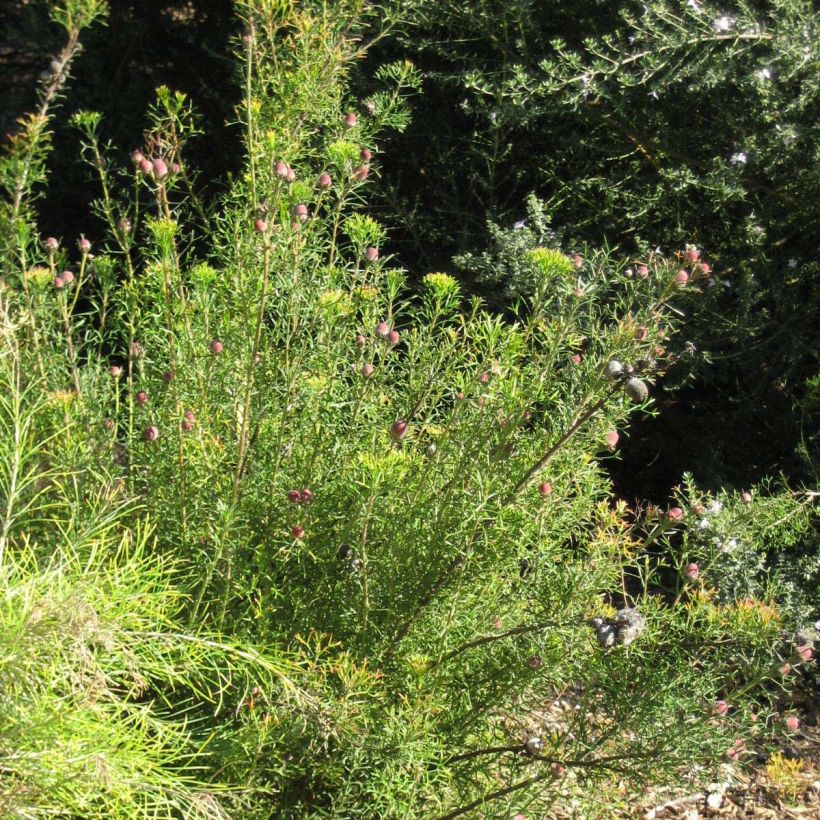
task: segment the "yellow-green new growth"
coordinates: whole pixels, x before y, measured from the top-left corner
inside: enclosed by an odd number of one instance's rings
[[[423,277],[423,285],[434,294],[440,296],[455,296],[460,294],[460,288],[456,279],[448,274],[442,273],[429,273]]]
[[[528,257],[545,278],[551,279],[569,275],[573,269],[572,261],[561,252],[553,249],[543,248],[537,248],[529,252]]]

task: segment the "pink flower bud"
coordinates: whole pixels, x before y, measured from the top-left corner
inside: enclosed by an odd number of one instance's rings
[[[552,490],[551,484],[547,482],[542,482],[544,483],[539,484],[538,489],[539,494],[543,497],[547,497],[551,494]]]
[[[104,426],[105,430],[109,431],[113,429],[114,427],[114,423],[113,419],[107,417],[104,421]]]
[[[363,334],[357,334],[355,339],[357,347],[364,347],[366,343],[366,340]]]
[[[264,233],[267,229],[268,226],[266,221],[261,218],[257,218],[254,223],[254,230],[258,233]]]
[[[503,624],[502,619],[498,618],[496,619],[495,619],[493,623],[493,627],[497,630],[501,630],[503,628]]]
[[[571,356],[571,360],[573,364],[578,365],[582,362],[582,358],[580,354],[574,354]]]
[[[301,500],[301,495],[299,490],[290,490],[287,494],[287,498],[290,503],[295,504],[299,503]]]
[[[400,339],[400,335],[398,331],[394,330],[390,330],[387,336],[387,342],[391,345],[396,345]]]
[[[644,264],[639,264],[636,269],[636,274],[637,278],[641,279],[645,279],[649,276],[649,271],[648,267]]]
[[[82,236],[77,242],[78,248],[83,255],[88,254],[91,249],[91,244],[89,240]]]
[[[303,538],[305,531],[301,526],[296,525],[291,528],[291,534],[294,539],[299,540]]]
[[[173,382],[175,375],[173,371],[169,370],[164,372],[162,377],[164,382],[169,383]]]
[[[369,173],[369,168],[365,165],[361,165],[354,170],[353,174],[356,179],[360,181],[364,181],[368,177]]]
[[[193,429],[194,423],[186,419],[183,419],[181,423],[181,429],[185,432],[189,432]]]
[[[332,184],[332,180],[330,175],[326,173],[322,173],[319,177],[317,183],[319,188],[325,190],[330,188]]]
[[[369,363],[365,363],[362,367],[361,371],[363,376],[366,378],[370,378],[375,372],[375,368],[373,364]]]
[[[814,656],[813,648],[807,645],[805,646],[797,647],[797,652],[802,661],[806,662],[811,661]]]
[[[224,347],[222,342],[217,339],[211,340],[210,347],[211,353],[216,356],[220,355],[223,351]]]
[[[180,173],[181,169],[181,167],[179,163],[175,162],[170,166],[170,172],[172,175],[176,175]]]
[[[465,395],[463,392],[459,391],[460,392],[457,392],[455,397],[457,401],[462,402],[465,400]]]
[[[288,176],[288,166],[285,162],[280,160],[276,162],[275,167],[275,174],[278,178],[283,180],[287,180]]]
[[[635,334],[635,338],[640,341],[646,340],[648,336],[648,328],[645,326],[641,326],[636,329]]]
[[[121,233],[125,234],[130,233],[132,226],[131,220],[126,217],[121,217],[118,223],[118,227]]]
[[[57,239],[53,237],[47,237],[43,242],[43,246],[48,254],[52,254],[56,252],[59,246],[59,243]]]
[[[139,170],[145,175],[150,175],[153,170],[153,165],[151,161],[145,158],[143,158],[139,163]]]
[[[800,722],[798,718],[794,716],[789,716],[785,722],[786,726],[789,731],[794,732],[798,731],[800,727]]]
[[[363,148],[360,152],[360,158],[365,162],[369,162],[372,158],[372,153],[368,148]]]
[[[379,258],[379,252],[377,248],[372,246],[367,248],[365,254],[365,258],[367,262],[372,263],[376,262]]]
[[[195,415],[192,410],[186,410],[183,415],[184,415],[184,418],[192,423],[196,421]]]
[[[72,284],[75,278],[73,273],[69,270],[65,270],[61,272],[60,276],[63,280],[65,284]]]
[[[527,660],[527,664],[530,669],[536,669],[540,667],[542,663],[542,658],[538,655],[534,655]]]
[[[119,378],[122,373],[122,366],[112,365],[109,371],[111,376],[114,378]]]
[[[356,126],[357,122],[357,115],[352,112],[346,114],[344,118],[344,122],[347,127],[351,128]]]
[[[723,700],[719,700],[714,703],[713,709],[713,713],[719,716],[723,716],[727,714],[729,706],[727,702]]]
[[[688,281],[689,277],[688,273],[682,269],[678,271],[673,280],[675,285],[680,288],[684,287]]]
[[[153,161],[152,166],[153,176],[158,180],[164,179],[168,174],[168,168],[165,162],[162,158],[158,158]]]
[[[131,158],[132,162],[136,165],[140,165],[145,158],[143,153],[138,148],[131,153]]]
[[[312,491],[308,488],[302,488],[300,492],[300,499],[301,503],[308,504],[313,501],[313,495]]]
[[[576,287],[573,291],[574,295],[578,298],[584,297],[583,296],[585,292],[585,291],[583,287]]]
[[[159,429],[155,426],[147,426],[143,432],[143,439],[149,442],[152,442],[157,440],[159,436]]]
[[[391,424],[390,434],[394,441],[401,441],[406,437],[408,429],[407,421],[400,419]]]
[[[376,332],[379,337],[385,338],[389,335],[390,329],[389,325],[383,321],[377,324],[376,328]]]
[[[779,669],[780,673],[785,676],[789,674],[792,670],[792,665],[787,662],[782,665]]]
[[[490,379],[490,374],[487,372],[482,372],[478,377],[478,382],[482,384],[487,384]]]
[[[580,269],[583,265],[583,257],[579,254],[573,254],[573,262],[576,269]]]
[[[746,505],[750,504],[752,500],[752,495],[748,492],[742,492],[740,498],[742,503]]]
[[[131,343],[129,350],[130,356],[135,359],[140,358],[144,355],[144,347],[139,341],[135,341]]]
[[[146,404],[148,400],[148,394],[144,391],[138,391],[135,396],[135,400],[138,405],[142,406]]]
[[[691,263],[697,262],[700,256],[700,250],[693,246],[691,246],[686,249],[685,255],[686,259]]]
[[[53,280],[53,287],[58,290],[62,289],[64,286],[64,280],[60,276],[56,276]]]
[[[306,205],[301,203],[294,206],[292,210],[292,214],[294,218],[302,222],[308,219],[308,210]]]
[[[619,434],[613,430],[606,433],[605,440],[607,445],[610,450],[614,450],[618,444],[619,438]]]
[[[685,573],[688,578],[692,580],[696,580],[699,576],[700,571],[697,563],[692,562],[687,564],[685,568]]]
[[[677,507],[673,507],[667,511],[666,516],[669,521],[677,521],[681,520],[683,516],[683,512],[681,508]]]
[[[296,172],[292,167],[288,166],[287,170],[286,181],[289,183],[293,183],[296,178]]]
[[[708,275],[711,271],[711,266],[709,263],[701,262],[695,265],[695,270],[704,275]]]

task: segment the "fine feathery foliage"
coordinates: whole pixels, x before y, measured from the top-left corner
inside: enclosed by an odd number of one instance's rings
[[[782,608],[760,580],[741,597],[728,587],[721,550],[708,550],[686,532],[696,512],[631,510],[615,499],[603,465],[678,355],[669,341],[680,327],[682,300],[709,281],[709,268],[694,246],[648,253],[639,271],[610,250],[569,255],[551,232],[514,248],[527,279],[504,316],[489,312],[448,274],[428,273],[414,295],[384,249],[387,230],[363,211],[370,178],[379,174],[377,136],[407,127],[407,97],[419,91],[419,73],[403,60],[380,69],[373,94],[359,104],[348,96],[348,73],[372,43],[363,39],[376,14],[399,20],[390,8],[247,0],[236,5],[245,31],[236,46],[243,96],[235,121],[246,160],[217,203],[202,200],[185,148],[199,127],[185,95],[160,87],[141,146],[125,159],[104,139],[105,123],[91,111],[74,115],[97,194],[94,223],[76,245],[38,235],[31,206],[15,208],[17,158],[5,159],[3,212],[2,465],[0,716],[0,796],[18,816],[454,817],[530,810],[543,817],[567,795],[592,813],[601,793],[623,800],[649,782],[700,782],[779,730],[769,704],[791,670],[812,662],[811,635],[785,636],[812,608],[804,597]],[[788,509],[795,540],[803,537],[808,511]]]

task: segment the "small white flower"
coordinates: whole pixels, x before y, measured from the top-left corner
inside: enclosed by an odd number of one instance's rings
[[[736,19],[727,15],[723,15],[715,20],[713,24],[714,30],[719,33],[728,31],[735,25]]]
[[[736,166],[741,165],[745,165],[748,160],[748,155],[744,152],[740,151],[733,154],[729,159],[730,163]]]
[[[737,549],[739,545],[736,539],[732,538],[727,541],[725,546],[727,551],[731,552]]]
[[[652,90],[654,91],[649,92],[648,96],[653,99],[657,100],[659,97],[657,90]]]
[[[493,124],[497,123],[497,118],[498,116],[497,111],[492,111],[490,114],[490,119]]]
[[[723,509],[723,505],[719,500],[714,500],[707,511],[713,514],[719,514]]]
[[[526,220],[519,220],[514,223],[513,228],[515,230],[520,230],[524,228],[526,224]]]
[[[772,75],[771,69],[767,67],[764,67],[757,72],[757,75],[762,79],[771,79]]]
[[[704,518],[698,522],[698,524],[699,528],[703,530],[707,529],[711,527],[711,523],[708,519]]]
[[[692,9],[696,11],[700,11],[700,4],[696,1],[698,0],[687,0],[687,4],[686,2],[687,7]]]
[[[788,261],[788,267],[792,269],[793,269],[797,268],[798,264],[798,260],[794,258],[790,258]]]

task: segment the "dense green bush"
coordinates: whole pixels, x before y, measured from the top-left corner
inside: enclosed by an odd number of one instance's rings
[[[707,297],[695,307],[689,335],[703,355],[690,363],[698,382],[679,401],[697,406],[691,415],[679,411],[672,396],[666,422],[643,426],[632,466],[644,465],[675,428],[681,449],[665,447],[659,475],[635,484],[635,491],[665,493],[687,468],[715,489],[725,482],[739,487],[782,469],[796,480],[815,480],[817,451],[803,445],[816,440],[818,417],[797,411],[818,371],[818,343],[813,327],[818,310],[816,229],[819,180],[817,154],[820,101],[817,8],[805,0],[775,0],[758,3],[583,2],[570,4],[485,1],[466,4],[443,1],[423,3],[413,28],[384,45],[384,54],[413,58],[423,76],[425,92],[407,134],[389,140],[380,204],[386,218],[397,222],[400,254],[430,268],[449,269],[451,255],[471,252],[484,241],[487,220],[507,228],[528,217],[522,203],[533,192],[545,203],[545,213],[571,247],[616,245],[638,261],[657,245],[667,250],[693,244],[706,250],[716,275]],[[479,282],[479,293],[494,294]]]
[[[0,750],[3,772],[31,748],[38,765],[7,798],[16,814],[269,817],[449,817],[529,811],[542,816],[568,798],[590,814],[602,793],[611,807],[652,782],[704,781],[724,759],[744,757],[743,737],[763,740],[779,730],[769,699],[784,682],[783,663],[812,663],[808,637],[782,647],[780,630],[806,611],[802,601],[782,614],[764,589],[715,597],[683,581],[693,547],[682,510],[644,516],[615,501],[604,467],[634,411],[650,407],[650,392],[678,357],[669,341],[680,325],[680,309],[710,278],[691,250],[647,256],[640,272],[613,251],[569,256],[530,232],[515,261],[528,283],[504,317],[487,311],[447,274],[427,274],[414,296],[384,250],[387,231],[364,211],[378,135],[403,130],[421,77],[406,61],[381,66],[371,94],[359,105],[348,94],[350,68],[370,45],[361,41],[377,14],[386,30],[400,18],[385,8],[247,0],[237,5],[245,33],[236,45],[243,99],[235,114],[243,166],[216,207],[200,199],[186,150],[198,125],[185,96],[160,87],[141,146],[125,168],[117,163],[99,114],[74,114],[108,234],[92,244],[40,236],[33,204],[45,176],[50,103],[66,75],[61,67],[44,88],[40,117],[26,121],[2,166],[4,198],[0,215],[7,384],[2,563],[10,624],[31,624],[31,604],[19,603],[20,588],[57,610],[31,664],[0,655],[1,716],[12,728]],[[72,723],[51,721],[56,712],[76,720],[79,764],[43,749],[71,749]],[[86,659],[101,688],[99,713],[78,673]],[[99,747],[113,756],[111,779],[92,767]],[[99,13],[94,0],[54,8]],[[64,637],[62,651],[47,652],[52,636]],[[65,20],[70,43],[80,25]],[[63,786],[77,764],[82,776]]]

